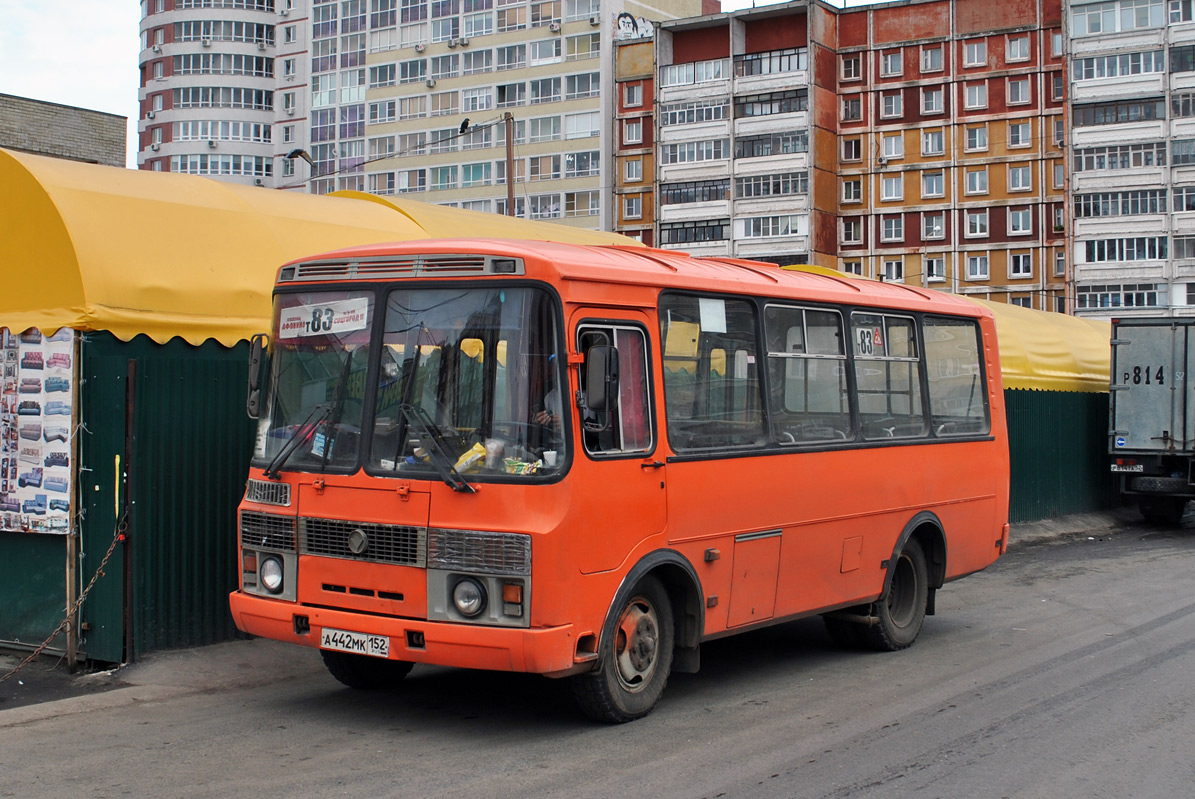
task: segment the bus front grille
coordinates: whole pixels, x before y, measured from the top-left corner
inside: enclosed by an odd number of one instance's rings
[[[294,552],[296,536],[295,531],[296,522],[295,517],[251,511],[242,511],[240,515],[240,537],[242,546]]]
[[[302,517],[300,521],[300,553],[365,561],[424,567],[426,548],[426,528],[391,525],[309,517]]]

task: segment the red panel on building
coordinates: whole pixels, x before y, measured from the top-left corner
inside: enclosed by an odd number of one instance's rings
[[[746,26],[745,35],[745,53],[757,53],[806,46],[808,42],[807,20],[805,13],[749,21]]]
[[[874,8],[873,25],[873,36],[876,43],[900,42],[948,35],[950,28],[950,4],[946,2]],[[990,24],[991,13],[991,3],[985,0],[984,4]]]
[[[1001,0],[996,7],[999,11],[994,13],[992,0],[955,0],[955,29],[958,34],[966,34],[999,29],[1029,26],[1036,24],[1036,0]]]
[[[729,33],[727,27],[719,26],[693,30],[675,31],[673,38],[673,64],[687,63],[729,57]]]
[[[868,43],[869,12],[867,9],[840,13],[838,20],[838,47],[864,46]]]

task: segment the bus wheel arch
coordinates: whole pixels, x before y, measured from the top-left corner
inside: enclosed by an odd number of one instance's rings
[[[870,607],[868,615],[872,622],[857,629],[861,642],[869,648],[881,651],[894,651],[910,647],[919,634],[925,616],[933,614],[934,592],[944,581],[946,551],[941,522],[933,513],[923,512],[918,514],[907,524],[899,537],[887,565],[883,593]]]
[[[662,694],[672,670],[695,671],[698,663],[698,644],[703,623],[703,611],[699,584],[691,565],[678,553],[662,550],[650,554],[633,567],[623,580],[608,611],[598,643],[598,658],[594,669],[571,678],[574,696],[583,713],[596,720],[609,723],[622,723],[642,717],[652,710]]]

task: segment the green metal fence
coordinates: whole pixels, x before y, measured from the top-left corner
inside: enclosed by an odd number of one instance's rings
[[[89,659],[116,662],[153,650],[210,643],[235,636],[226,595],[236,587],[236,507],[242,493],[252,441],[252,428],[244,410],[247,344],[228,349],[210,341],[197,347],[176,339],[162,346],[143,336],[125,343],[106,333],[92,333],[82,343],[81,409],[86,428],[80,442],[80,497],[85,513],[82,531],[84,577],[89,579],[127,511],[127,536],[84,606],[85,639],[81,647]]]
[[[65,614],[66,536],[59,535],[0,532],[0,586],[4,586],[0,601],[0,641],[37,646],[55,629]],[[65,640],[60,638],[51,647],[54,652],[65,651]]]
[[[1046,519],[1073,513],[1096,511],[1112,507],[1117,501],[1116,489],[1108,467],[1107,443],[1108,417],[1108,393],[1096,393],[1006,390],[1005,395],[1009,433],[1011,474],[1010,521],[1014,523]]]

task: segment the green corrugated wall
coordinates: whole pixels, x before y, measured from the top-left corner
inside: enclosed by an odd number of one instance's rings
[[[1014,523],[1052,518],[1073,513],[1097,511],[1112,507],[1117,501],[1115,486],[1108,467],[1108,393],[1096,393],[1005,390],[1009,435],[1011,484],[1010,521]]]
[[[4,587],[0,599],[0,640],[37,647],[58,625],[64,617],[66,573],[66,536],[60,535],[0,532],[0,586]],[[66,640],[60,636],[50,647],[55,652],[65,651]]]
[[[126,550],[121,545],[84,607],[85,640],[81,647],[89,659],[116,662],[158,649],[207,644],[235,636],[226,597],[236,586],[236,507],[243,489],[252,440],[252,426],[244,411],[247,343],[228,349],[210,341],[197,347],[176,339],[162,346],[143,336],[125,343],[106,333],[91,333],[82,344],[81,410],[86,427],[81,440],[81,499],[86,514],[82,529],[84,575],[90,577],[112,538],[117,524],[115,455],[120,455],[129,480],[132,591],[133,653],[124,652],[123,581]],[[130,360],[136,362],[133,401],[133,444],[130,458],[125,461],[126,401]]]

